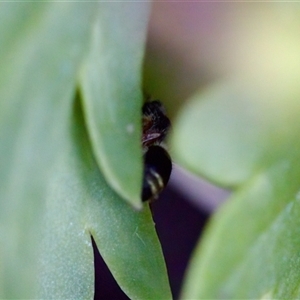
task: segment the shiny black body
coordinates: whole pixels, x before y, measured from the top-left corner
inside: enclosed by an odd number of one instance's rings
[[[152,200],[156,199],[160,193],[166,186],[169,180],[172,168],[172,164],[171,159],[169,155],[165,149],[159,146],[151,146],[145,154],[144,157],[144,175],[142,195],[142,201]]]
[[[144,171],[142,195],[142,201],[151,201],[155,200],[168,183],[172,168],[172,164],[171,159],[168,153],[160,144],[166,136],[170,127],[170,122],[161,103],[158,100],[145,103],[142,109],[143,115],[143,130],[142,143],[144,151]]]

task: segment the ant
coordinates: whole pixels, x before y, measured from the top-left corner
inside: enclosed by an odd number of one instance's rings
[[[160,145],[166,137],[171,125],[170,121],[166,115],[165,110],[160,101],[155,100],[150,102],[145,103],[142,108],[142,145],[144,153],[144,172],[142,194],[142,201],[148,201],[150,202],[158,198],[159,193],[166,187],[169,180],[172,169],[172,164],[171,159],[167,151]]]

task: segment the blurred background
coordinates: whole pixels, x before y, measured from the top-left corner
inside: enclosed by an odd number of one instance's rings
[[[232,21],[232,14],[236,15],[238,8],[230,3],[199,3],[184,1],[180,2],[154,2],[149,25],[148,39],[145,58],[144,73],[144,88],[153,98],[160,99],[166,107],[169,116],[174,124],[178,113],[189,97],[199,90],[216,81],[226,73],[225,58],[227,50],[223,45],[226,39],[225,35],[229,30]],[[190,201],[199,209],[209,213],[213,211],[230,194],[226,190],[219,188],[200,178],[191,174],[175,163],[170,183],[170,187]],[[169,146],[171,154],[173,149]]]

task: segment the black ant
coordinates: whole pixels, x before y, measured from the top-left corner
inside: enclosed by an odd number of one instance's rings
[[[160,145],[166,136],[171,125],[170,121],[166,115],[165,110],[160,101],[154,100],[156,101],[146,102],[142,108],[142,124],[143,126],[142,143],[144,154],[144,172],[142,194],[142,201],[152,201],[156,199],[160,193],[166,186],[169,180],[172,169],[172,164],[171,159],[167,151]]]

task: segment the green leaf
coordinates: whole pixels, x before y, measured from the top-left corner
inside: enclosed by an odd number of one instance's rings
[[[90,148],[88,139],[78,102],[74,112],[70,118],[70,122],[64,133],[64,145],[60,149],[61,156],[54,169],[49,191],[47,202],[48,211],[47,215],[43,248],[43,255],[45,268],[41,279],[43,289],[40,297],[57,299],[72,298],[91,298],[94,290],[93,279],[93,260],[90,233],[94,237],[100,252],[115,278],[121,287],[131,299],[167,299],[171,298],[163,257],[158,239],[153,224],[151,213],[146,205],[141,212],[135,211],[127,204],[108,186],[99,170]]]
[[[254,86],[239,80],[232,79],[211,86],[205,90],[197,93],[191,98],[180,114],[174,127],[172,139],[173,153],[177,160],[193,171],[225,186],[235,186],[247,181],[259,170],[273,163],[288,149],[290,143],[295,141],[298,126],[297,118],[300,106],[296,95],[292,92],[283,94],[286,101],[282,101],[283,95],[275,89],[264,94],[259,90],[255,90]]]
[[[61,129],[64,125],[73,95],[76,82],[76,73],[89,39],[89,31],[93,17],[93,11],[94,5],[67,3],[2,3],[0,13],[0,63],[1,67],[0,78],[0,151],[1,155],[0,166],[0,240],[0,298],[34,298],[37,287],[37,278],[39,247],[44,212],[46,208],[44,200],[48,177],[53,163],[59,153],[57,146],[62,142]]]
[[[81,81],[84,104],[84,110],[94,153],[106,179],[114,188],[117,192],[136,208],[141,208],[142,164],[142,158],[141,143],[137,142],[141,139],[141,108],[142,104],[141,81],[141,69],[146,33],[146,29],[149,12],[149,3],[143,2],[137,3],[104,3],[100,4],[98,20],[94,28],[92,45],[81,76]]]
[[[181,299],[298,299],[300,295],[300,276],[298,271],[300,266],[299,257],[300,238],[298,233],[300,224],[299,177],[300,173],[299,154],[288,159],[284,159],[255,177],[249,184],[235,194],[230,200],[228,204],[215,215],[204,237],[203,243],[197,247],[192,260]]]
[[[146,24],[144,19],[140,27],[135,27],[136,23],[125,18],[130,6],[138,16],[141,8],[141,18],[146,16],[147,4],[116,5],[114,10],[109,4],[79,3],[11,3],[1,5],[0,18],[0,62],[1,66],[0,81],[0,146],[2,158],[0,162],[0,298],[84,299],[93,297],[94,289],[93,254],[91,240],[93,236],[105,261],[123,290],[133,299],[170,299],[171,295],[162,253],[149,209],[146,204],[139,213],[121,199],[109,186],[104,178],[94,157],[102,153],[97,146],[91,147],[91,136],[86,131],[85,122],[90,123],[88,113],[83,120],[79,102],[73,103],[79,77],[88,85],[82,95],[89,97],[90,82],[86,82],[85,76],[92,80],[96,78],[82,70],[90,69],[91,54],[86,58],[87,53],[95,51],[95,32],[100,28],[102,33],[109,34],[108,45],[105,51],[113,51],[118,39],[122,42],[125,56],[118,53],[118,61],[127,56],[128,71],[123,64],[118,74],[116,65],[108,80],[101,77],[100,84],[110,84],[109,93],[116,90],[119,98],[123,87],[126,95],[126,105],[109,106],[109,111],[120,118],[114,120],[119,124],[110,133],[113,140],[120,138],[120,130],[127,121],[134,125],[125,129],[133,135],[128,139],[122,136],[122,141],[114,143],[107,139],[108,145],[103,155],[110,161],[119,160],[119,172],[128,174],[128,168],[133,167],[128,190],[124,186],[125,194],[131,193],[136,206],[140,196],[142,169],[140,142],[141,97],[139,90],[140,75],[137,67],[140,63]],[[136,30],[131,34],[140,42],[122,38],[130,28]],[[117,16],[126,23],[119,32],[120,23],[116,23]],[[125,151],[126,156],[115,149],[116,144]],[[108,98],[101,96],[100,103]],[[132,53],[127,50],[133,45]],[[120,154],[123,160],[115,157]],[[107,119],[107,127],[111,125]],[[90,117],[98,118],[97,114]],[[98,131],[107,129],[102,127]]]
[[[261,299],[265,298],[280,299],[294,299],[300,296],[298,266],[300,241],[298,234],[300,209],[299,205],[300,147],[299,139],[300,93],[294,89],[289,93],[285,92],[285,98],[275,89],[267,94],[262,92],[254,85],[249,85],[239,80],[232,80],[213,86],[205,92],[195,96],[183,111],[174,127],[173,148],[176,157],[192,169],[224,185],[235,186],[232,197],[212,219],[204,236],[197,248],[191,261],[181,299]]]

